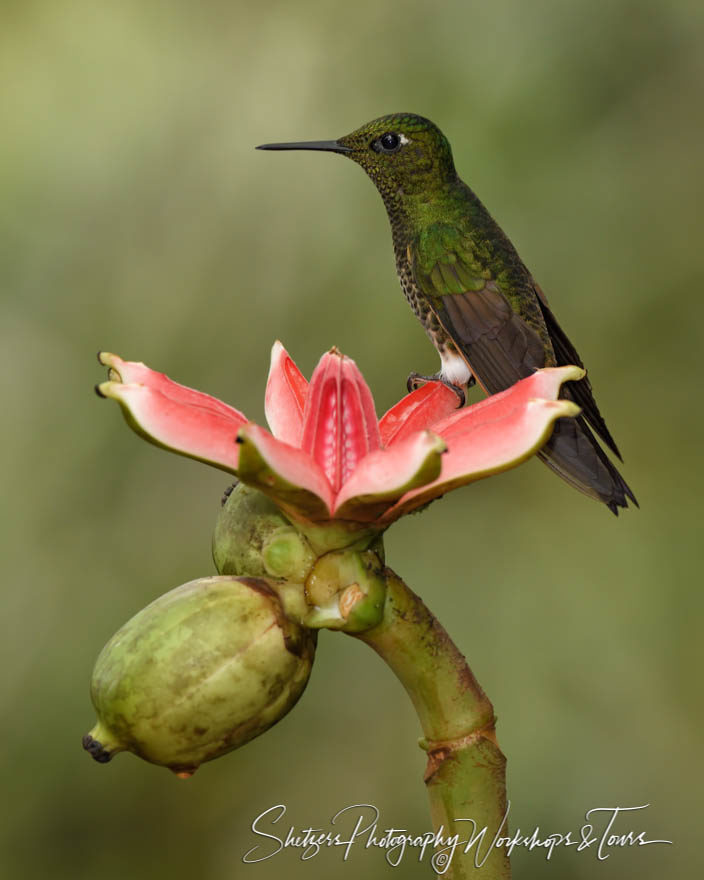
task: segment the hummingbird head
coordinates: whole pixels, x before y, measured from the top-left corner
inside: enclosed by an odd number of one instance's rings
[[[398,113],[379,117],[335,141],[327,141],[262,145],[259,149],[279,150],[288,149],[306,149],[323,150],[343,154],[360,165],[374,182],[385,201],[405,196],[422,196],[432,193],[457,179],[449,142],[438,128],[428,119],[412,114]]]
[[[440,130],[428,119],[413,114],[399,113],[380,117],[366,124],[350,134],[339,139],[338,143],[350,151],[346,154],[361,166],[377,186],[383,196],[394,195],[399,192],[410,195],[431,191],[457,179],[449,143]]]

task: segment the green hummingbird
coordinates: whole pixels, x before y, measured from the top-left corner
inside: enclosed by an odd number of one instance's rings
[[[489,395],[500,392],[540,368],[573,364],[583,367],[580,357],[555,318],[545,296],[513,246],[470,187],[457,176],[449,141],[431,121],[415,114],[400,113],[379,117],[338,140],[260,145],[259,150],[319,150],[343,154],[360,165],[375,184],[383,200],[390,221],[398,276],[405,296],[440,355],[441,370],[431,378],[412,372],[408,378],[409,391],[424,381],[439,380],[452,387],[464,404],[464,389],[476,381]],[[538,456],[569,484],[589,496],[605,503],[615,515],[630,499],[637,506],[636,498],[597,440],[594,431],[620,460],[618,449],[596,405],[587,377],[564,385],[563,395],[577,403],[583,411],[576,419],[558,419],[553,434]]]

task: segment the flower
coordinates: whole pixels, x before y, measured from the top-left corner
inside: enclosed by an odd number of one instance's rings
[[[235,474],[241,481],[268,495],[291,520],[320,525],[333,520],[382,531],[393,521],[457,487],[518,465],[537,451],[550,436],[556,418],[575,416],[580,410],[573,402],[558,398],[562,382],[580,379],[585,371],[575,366],[542,369],[505,391],[458,410],[456,393],[440,382],[430,382],[404,397],[377,422],[372,394],[355,363],[334,348],[322,356],[309,384],[281,344],[273,347],[264,408],[271,432],[249,421],[241,412],[206,394],[185,387],[139,363],[125,361],[113,354],[101,353],[98,360],[110,368],[108,381],[97,386],[100,395],[118,400],[129,424],[150,442]]]

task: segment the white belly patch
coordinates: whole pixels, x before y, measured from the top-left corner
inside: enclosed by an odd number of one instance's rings
[[[462,357],[455,353],[446,352],[441,355],[441,372],[443,379],[453,384],[461,387],[465,387],[473,374]]]

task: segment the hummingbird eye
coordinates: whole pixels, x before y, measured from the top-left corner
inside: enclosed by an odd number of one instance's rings
[[[392,132],[387,132],[380,137],[372,146],[378,152],[392,153],[397,151],[400,147],[402,143],[401,137],[397,134]]]

